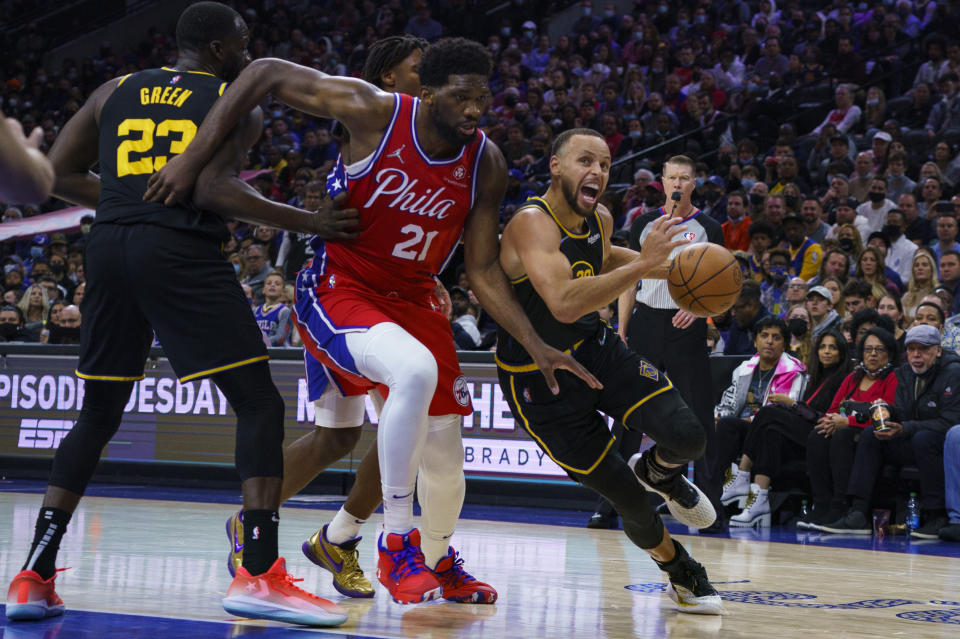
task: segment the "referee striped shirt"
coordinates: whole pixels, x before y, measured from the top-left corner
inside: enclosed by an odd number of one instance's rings
[[[711,242],[723,246],[724,242],[722,228],[719,222],[695,208],[693,213],[681,221],[688,227],[684,234],[692,243]],[[650,279],[638,282],[636,301],[656,309],[679,309],[669,293],[666,280]],[[649,230],[650,224],[661,216],[668,214],[662,206],[659,210],[646,213],[636,219],[630,229],[630,248],[639,252]],[[670,258],[674,257],[685,245],[681,245],[671,251]]]

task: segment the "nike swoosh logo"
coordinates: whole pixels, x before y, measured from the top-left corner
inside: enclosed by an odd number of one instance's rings
[[[412,495],[413,491],[410,492],[404,495],[398,495],[394,494],[393,497],[395,499],[403,499]]]
[[[363,520],[355,519],[355,523],[359,525],[361,525],[365,523],[365,520]]]
[[[236,527],[235,526],[233,537],[234,553],[242,552],[243,548],[244,547],[242,543],[239,543],[239,537],[237,533]]]
[[[321,547],[325,556],[334,568],[337,573],[341,572],[343,568],[343,562],[338,562],[334,561],[330,555],[327,550],[327,542],[321,540]]]

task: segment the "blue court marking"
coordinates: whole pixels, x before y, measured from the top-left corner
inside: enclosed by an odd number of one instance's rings
[[[722,586],[738,584],[750,584],[750,579],[737,581],[713,582],[722,600],[735,603],[785,607],[796,607],[814,609],[828,609],[855,610],[874,609],[879,610],[907,606],[960,606],[960,602],[937,600],[930,601],[903,599],[872,599],[841,603],[831,603],[820,601],[817,595],[801,593],[770,591],[742,590],[725,590]],[[945,624],[960,624],[960,608],[928,609],[900,612],[895,616],[905,620]],[[659,582],[627,585],[626,589],[639,594],[660,596],[667,591],[667,584]]]
[[[162,617],[95,612],[68,609],[62,616],[42,620],[12,622],[0,611],[0,638],[7,639],[136,639],[178,638],[229,639],[240,637],[255,639],[289,638],[294,639],[377,639],[365,634],[327,632],[321,629],[261,622],[239,623],[200,621]],[[0,605],[0,610],[5,610],[5,605]]]
[[[800,531],[790,528],[778,526],[767,529],[734,529],[717,537],[776,543],[858,549],[960,558],[960,544],[933,540],[908,539],[904,536],[887,536],[883,538],[852,535],[837,535]],[[241,502],[238,491],[190,487],[173,487],[109,484],[91,484],[86,492],[89,496],[231,504],[239,506]],[[564,509],[492,505],[465,504],[461,515],[462,519],[563,526],[579,528],[584,527],[592,512]],[[0,492],[19,492],[43,494],[47,483],[38,480],[1,480]],[[318,509],[336,511],[342,504],[342,500],[327,502],[288,502],[283,507]],[[690,535],[691,530],[669,519],[664,522],[672,534]],[[419,506],[414,504],[415,514],[419,516]]]

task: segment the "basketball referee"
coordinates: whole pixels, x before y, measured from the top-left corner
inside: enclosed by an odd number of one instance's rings
[[[707,433],[707,453],[695,461],[695,483],[707,494],[719,514],[709,532],[721,532],[727,527],[720,501],[720,481],[713,481],[710,457],[715,449],[712,397],[712,386],[706,341],[707,321],[679,309],[669,293],[666,280],[640,280],[635,297],[629,290],[619,297],[619,327],[621,338],[635,351],[668,375],[684,400],[692,409]],[[668,159],[664,165],[661,180],[664,192],[669,196],[663,208],[638,216],[630,230],[630,248],[639,252],[653,221],[664,215],[679,217],[687,227],[687,236],[691,243],[710,242],[723,246],[722,226],[692,205],[691,194],[695,187],[695,163],[689,157],[678,155]],[[640,441],[630,442],[634,449],[639,448]],[[682,248],[677,246],[671,254],[671,258]]]

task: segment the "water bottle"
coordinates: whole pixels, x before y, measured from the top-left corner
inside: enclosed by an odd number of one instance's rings
[[[905,524],[908,534],[913,531],[919,528],[920,510],[920,505],[915,492],[911,492],[906,507],[906,517]]]
[[[803,499],[801,503],[800,512],[800,517],[801,521],[809,521],[810,513],[808,504],[808,500]]]

